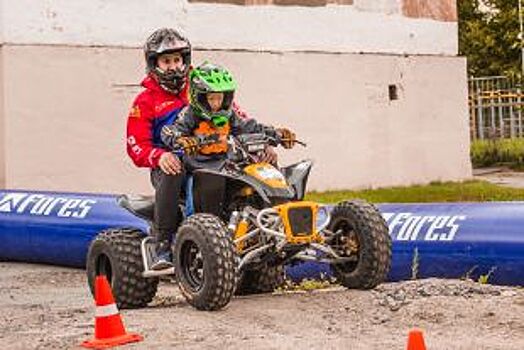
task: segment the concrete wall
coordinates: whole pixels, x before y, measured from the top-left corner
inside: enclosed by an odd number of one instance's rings
[[[139,175],[146,176],[133,168],[125,152],[125,122],[132,95],[139,91],[138,87],[134,88],[121,87],[117,84],[138,81],[143,71],[139,63],[142,57],[138,49],[80,48],[41,46],[19,46],[5,45],[4,50],[5,115],[8,132],[6,139],[7,159],[6,188],[21,188],[82,191],[120,192],[135,187],[127,184],[139,181]]]
[[[418,3],[428,3],[421,0],[356,0],[353,5],[335,5],[311,7],[297,6],[243,6],[207,3],[189,3],[184,0],[154,0],[145,5],[142,1],[110,0],[48,0],[44,1],[24,0],[0,0],[4,5],[4,42],[18,44],[47,44],[140,47],[145,37],[153,30],[161,26],[175,26],[183,30],[197,47],[209,49],[226,49],[291,51],[304,50],[361,53],[432,54],[456,55],[458,49],[457,24],[454,19],[439,15],[433,9],[437,5],[421,7]],[[456,8],[450,4],[450,0],[432,1],[453,12]]]
[[[6,177],[5,173],[6,161],[6,144],[5,142],[6,138],[5,121],[6,117],[4,105],[4,86],[5,82],[4,75],[3,62],[4,50],[3,45],[0,44],[0,188],[6,188]],[[0,16],[0,29],[1,27],[1,14]]]
[[[326,189],[412,184],[440,180],[458,180],[470,176],[467,96],[466,63],[464,58],[419,56],[405,57],[395,56],[343,54],[338,55],[297,53],[288,55],[215,52],[205,54],[218,62],[224,62],[233,69],[239,81],[239,99],[241,104],[260,119],[291,127],[309,144],[307,149],[296,148],[288,152],[280,152],[284,160],[289,161],[311,156],[316,162],[311,183],[313,188]],[[398,88],[399,100],[390,101],[388,85],[394,85]]]
[[[4,29],[3,31],[4,23],[3,19],[4,15],[3,6],[4,8],[3,0],[0,0],[0,187],[5,188],[6,181],[5,180],[5,158],[6,160],[5,151],[5,121],[4,98],[4,88],[5,80],[3,76],[4,75],[3,60],[3,45],[4,41],[3,37]]]
[[[465,59],[456,57],[456,22],[440,15],[423,0],[354,1],[349,5],[333,5],[317,7],[275,6],[239,6],[166,0],[155,0],[145,7],[139,2],[94,0],[89,2],[58,0],[42,2],[0,0],[4,11],[0,12],[0,62],[0,187],[13,188],[105,192],[151,193],[147,169],[136,169],[125,153],[125,132],[126,116],[143,74],[141,42],[156,27],[179,23],[197,46],[209,48],[195,50],[195,63],[208,59],[229,66],[239,82],[238,98],[242,107],[262,121],[292,127],[310,147],[280,153],[284,163],[311,157],[317,162],[311,180],[311,189],[325,189],[367,187],[420,183],[436,180],[456,180],[470,177]],[[227,18],[230,25],[209,26],[217,18]],[[397,90],[398,100],[389,100],[389,86]],[[405,10],[408,2],[416,9]]]
[[[267,53],[202,51],[195,54],[197,62],[206,58],[230,66],[239,81],[239,102],[249,112],[265,122],[292,127],[310,146],[303,150],[299,148],[281,154],[285,162],[307,157],[317,161],[311,184],[316,189],[376,186],[425,182],[438,179],[460,179],[468,176],[468,140],[465,82],[465,62],[462,58],[413,57],[343,54],[338,55],[297,53],[284,55]],[[80,48],[20,46],[5,46],[4,51],[6,114],[9,131],[6,141],[8,171],[6,187],[64,190],[81,190],[114,192],[149,191],[147,171],[137,171],[124,153],[124,135],[127,110],[139,87],[128,86],[141,78],[141,51],[136,49]],[[391,102],[388,95],[388,85],[398,86],[399,99]]]
[[[210,48],[289,51],[298,51],[302,50],[353,53],[434,54],[456,55],[458,48],[457,23],[451,22],[408,18],[397,12],[390,13],[389,8],[380,8],[373,11],[365,10],[355,6],[300,7],[256,6],[247,7],[227,5],[194,4],[188,7],[188,17],[187,28],[197,46]],[[227,19],[228,25],[216,25],[221,19]],[[238,35],[240,27],[242,34]]]

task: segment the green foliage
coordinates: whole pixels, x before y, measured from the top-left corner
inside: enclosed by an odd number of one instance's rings
[[[516,138],[512,139],[502,139],[476,140],[472,141],[470,152],[472,163],[474,167],[483,167],[497,165],[506,165],[515,169],[524,169],[524,139],[520,138]]]
[[[496,267],[492,267],[486,274],[482,275],[480,275],[478,279],[478,283],[485,284],[487,284],[489,281],[489,279],[496,270]]]
[[[437,202],[471,202],[524,200],[524,189],[511,188],[499,186],[483,181],[467,181],[463,182],[436,182],[426,185],[419,185],[404,187],[395,187],[375,189],[334,191],[320,192],[309,192],[305,199],[325,203],[334,203],[353,198],[360,198],[373,203],[414,203]]]
[[[277,293],[281,292],[294,291],[310,291],[314,290],[331,288],[339,286],[336,282],[336,279],[333,277],[328,277],[323,274],[321,274],[320,278],[316,279],[303,279],[297,283],[290,280],[286,278],[285,284],[276,290]]]
[[[521,41],[519,37],[518,0],[458,0],[459,24],[459,54],[468,57],[468,73],[472,76],[486,76],[495,75],[520,76],[521,69],[520,56]]]

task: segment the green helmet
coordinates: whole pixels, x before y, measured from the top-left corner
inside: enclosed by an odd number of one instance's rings
[[[225,125],[228,121],[232,113],[232,105],[234,94],[236,87],[236,83],[229,71],[222,67],[208,62],[205,62],[192,70],[189,77],[190,85],[190,102],[196,116],[206,120],[212,121],[215,125],[220,127]],[[212,111],[207,99],[207,93],[218,92],[224,94],[223,102],[219,110],[215,112]]]

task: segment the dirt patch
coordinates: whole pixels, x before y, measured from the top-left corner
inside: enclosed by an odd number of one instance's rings
[[[524,172],[519,172],[513,171],[507,168],[480,168],[473,170],[474,179],[487,181],[494,184],[507,187],[518,188],[524,188]]]
[[[464,281],[430,279],[426,280],[384,284],[372,291],[347,290],[338,287],[310,292],[297,292],[234,298],[227,308],[218,312],[200,312],[187,305],[173,283],[162,283],[156,298],[148,308],[137,310],[121,311],[127,330],[143,334],[145,342],[121,347],[131,349],[276,349],[319,348],[340,349],[404,349],[409,328],[418,327],[424,330],[426,344],[429,349],[498,349],[511,350],[524,349],[524,292],[523,288],[493,286]],[[12,349],[70,349],[93,336],[94,305],[85,280],[84,271],[57,267],[14,263],[0,263],[0,347]]]

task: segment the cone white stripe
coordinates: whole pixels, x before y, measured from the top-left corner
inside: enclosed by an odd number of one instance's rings
[[[96,306],[95,315],[95,317],[105,317],[112,316],[118,314],[118,309],[115,303],[107,305],[101,306]]]

